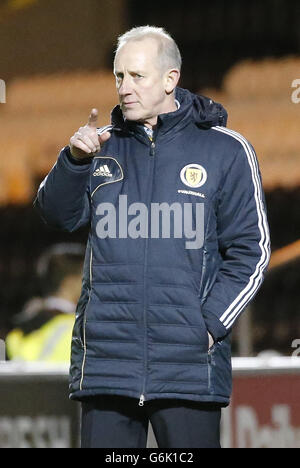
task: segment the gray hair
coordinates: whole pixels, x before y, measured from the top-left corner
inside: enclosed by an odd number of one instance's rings
[[[182,61],[181,54],[177,45],[173,38],[166,31],[164,28],[151,26],[141,26],[133,28],[122,35],[118,39],[117,47],[115,57],[123,45],[124,45],[131,41],[140,41],[150,37],[157,40],[159,48],[158,49],[158,59],[160,63],[160,68],[164,71],[171,68],[175,68],[181,71]]]

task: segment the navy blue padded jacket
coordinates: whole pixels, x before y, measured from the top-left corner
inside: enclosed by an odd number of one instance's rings
[[[270,251],[268,227],[259,167],[253,148],[243,136],[226,128],[227,114],[223,107],[209,99],[178,88],[175,95],[181,107],[175,112],[159,116],[152,143],[141,124],[125,121],[118,105],[112,112],[112,125],[103,129],[111,131],[111,137],[96,156],[88,162],[76,165],[67,146],[62,150],[54,167],[41,185],[35,204],[44,220],[51,226],[71,232],[85,225],[90,225],[83,279],[82,293],[78,304],[72,342],[72,356],[70,374],[70,398],[79,400],[87,396],[113,394],[134,397],[141,401],[162,398],[175,398],[219,403],[226,406],[230,400],[232,381],[230,332],[236,321],[261,286],[268,263]],[[170,215],[171,235],[150,235],[151,215],[147,219],[149,230],[140,227],[140,235],[128,235],[124,230],[124,222],[132,223],[132,232],[137,232],[140,219],[137,215],[141,203],[151,212],[151,206],[163,204],[176,209],[190,207],[193,223],[203,224],[201,242],[197,247],[186,248],[191,235],[185,230],[181,236],[177,235],[180,219]],[[121,219],[116,220],[115,235],[101,236],[108,211],[112,205]],[[214,337],[215,344],[209,351],[208,332]]]

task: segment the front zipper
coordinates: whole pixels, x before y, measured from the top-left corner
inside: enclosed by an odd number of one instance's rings
[[[140,407],[144,406],[145,396],[143,394],[140,396],[139,405]]]
[[[148,251],[149,235],[150,229],[148,235],[146,239],[145,252],[144,271],[143,276],[144,274],[144,308],[143,312],[144,334],[144,375],[142,389],[139,401],[139,406],[144,406],[145,398],[146,381],[147,375],[147,364],[148,358],[147,354],[148,349],[147,342],[147,311],[146,288],[146,275],[148,263]],[[147,207],[149,210],[149,205],[151,202],[151,197],[153,184],[154,162],[155,151],[156,145],[154,141],[152,141],[150,147],[150,162],[151,166],[150,177],[150,184],[147,203]]]
[[[212,356],[214,348],[214,344],[208,351],[208,388],[210,393],[211,391],[211,387],[212,381],[211,377],[212,371],[212,362],[213,356]]]
[[[156,146],[154,141],[151,142],[150,152],[150,156],[153,157],[155,156],[155,148]]]
[[[89,273],[90,271],[89,286],[88,299],[87,304],[85,308],[84,314],[83,329],[83,341],[84,353],[82,365],[81,379],[80,382],[80,390],[82,390],[83,389],[84,371],[87,350],[86,347],[86,331],[87,311],[90,303],[92,290],[92,268],[93,254],[92,247],[91,245],[90,262],[90,268]]]

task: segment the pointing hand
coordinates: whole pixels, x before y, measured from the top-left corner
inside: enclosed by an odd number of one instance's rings
[[[71,137],[70,142],[70,150],[73,157],[77,159],[81,159],[89,157],[93,157],[96,153],[100,151],[102,144],[108,140],[111,136],[110,132],[106,132],[100,135],[99,136],[97,132],[98,114],[98,109],[92,109],[90,116],[86,125],[82,127]]]

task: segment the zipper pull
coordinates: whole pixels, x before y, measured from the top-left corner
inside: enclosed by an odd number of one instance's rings
[[[145,398],[143,394],[140,396],[139,405],[141,407],[143,407],[144,406]]]
[[[152,157],[155,156],[155,143],[153,140],[151,144],[150,154]]]

